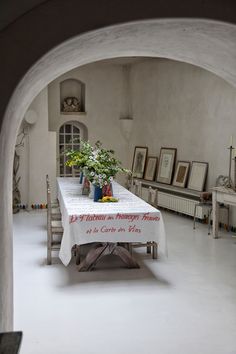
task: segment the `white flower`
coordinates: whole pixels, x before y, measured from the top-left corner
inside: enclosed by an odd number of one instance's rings
[[[98,179],[100,179],[104,178],[103,177],[100,173],[98,177],[100,178]]]
[[[113,180],[113,177],[111,175],[109,178],[110,182],[114,181]]]
[[[96,173],[92,172],[91,171],[90,176],[95,176],[95,174]]]

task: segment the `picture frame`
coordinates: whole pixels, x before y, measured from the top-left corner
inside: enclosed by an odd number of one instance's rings
[[[146,147],[139,146],[135,146],[133,158],[132,169],[132,176],[136,178],[140,178],[142,179],[143,177],[146,164],[146,160],[148,151],[148,148]]]
[[[199,191],[203,191],[204,189],[207,175],[208,167],[208,163],[206,162],[192,161],[192,164],[189,179],[188,184],[188,188],[194,190]]]
[[[175,162],[177,152],[177,148],[170,148],[162,147],[160,151],[159,164],[158,172],[157,173],[157,179],[156,177],[157,182],[168,184],[171,184],[173,173]]]
[[[187,181],[188,176],[190,167],[190,162],[188,161],[178,161],[173,180],[173,185],[179,187],[185,188]]]
[[[148,156],[147,159],[145,170],[144,177],[144,179],[149,181],[153,181],[155,177],[155,175],[158,159],[157,157]]]

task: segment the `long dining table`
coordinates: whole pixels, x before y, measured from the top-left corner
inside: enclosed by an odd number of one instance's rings
[[[96,243],[101,244],[101,250],[118,255],[124,261],[128,260],[130,268],[139,267],[126,248],[119,246],[123,243],[125,244],[153,241],[158,242],[158,248],[160,253],[167,254],[167,246],[165,230],[162,215],[160,211],[132,193],[116,182],[112,182],[114,197],[118,198],[118,202],[95,202],[86,195],[82,195],[82,186],[79,182],[79,178],[67,177],[57,177],[57,191],[62,217],[62,224],[64,229],[59,256],[63,264],[67,266],[71,260],[72,254],[71,250],[74,245],[82,245],[92,243]],[[89,270],[88,260],[85,259],[79,270]]]

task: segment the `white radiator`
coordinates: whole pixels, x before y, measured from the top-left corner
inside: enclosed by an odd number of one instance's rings
[[[182,213],[188,215],[193,216],[194,214],[194,210],[195,204],[198,204],[198,201],[197,201],[174,195],[167,194],[159,191],[158,196],[158,205],[162,207]],[[206,211],[201,207],[197,207],[196,213],[196,217],[200,219],[204,219],[206,215]]]
[[[198,204],[198,201],[183,197],[182,197],[175,195],[166,193],[159,191],[158,194],[158,206],[172,210],[181,213],[192,216],[194,215],[194,210],[195,204]],[[203,207],[197,207],[196,213],[196,217],[200,219],[204,219],[207,215],[207,209]],[[148,193],[146,188],[142,188],[142,198],[147,201],[147,195]]]

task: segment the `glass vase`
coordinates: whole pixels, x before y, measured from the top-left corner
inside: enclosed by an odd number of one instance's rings
[[[80,176],[79,183],[82,184],[83,183],[83,179],[84,175],[82,169],[80,172]]]
[[[89,195],[90,187],[90,183],[85,175],[83,178],[83,179],[82,195]]]
[[[111,197],[113,196],[113,192],[112,183],[110,183],[106,185],[102,188],[102,194],[103,196],[107,196]]]
[[[90,190],[88,196],[90,199],[94,199],[94,194],[95,188],[94,184],[93,184],[90,182],[89,181],[90,186]]]

